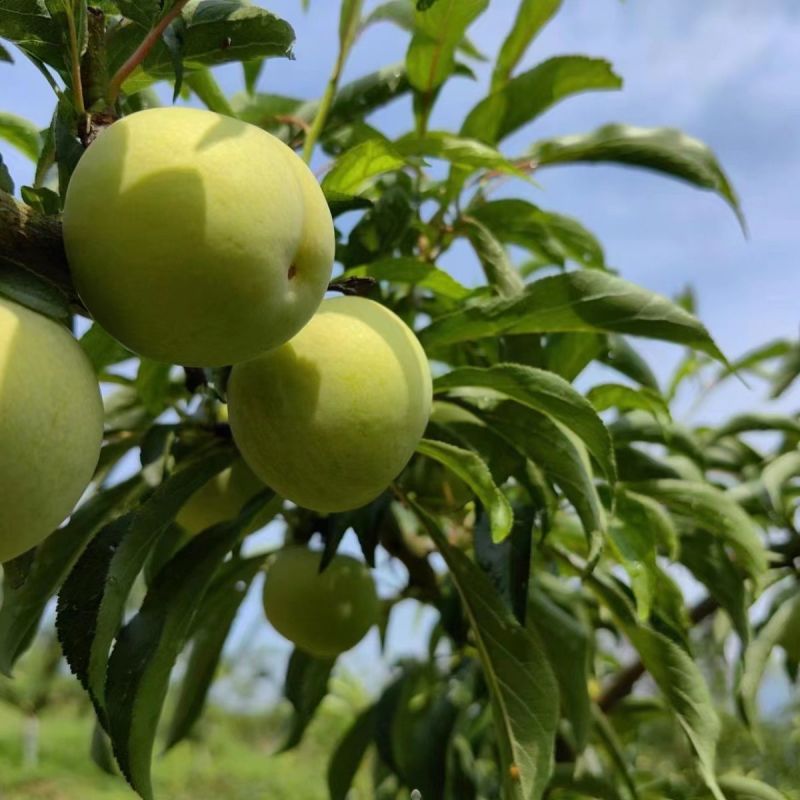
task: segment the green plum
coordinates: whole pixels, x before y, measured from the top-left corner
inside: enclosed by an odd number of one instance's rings
[[[0,562],[12,559],[38,544],[55,530],[71,512],[90,482],[98,461],[103,433],[103,407],[98,383],[91,365],[78,344],[64,326],[0,296],[0,476]]]
[[[242,455],[257,476],[280,495],[305,508],[325,513],[358,508],[376,498],[404,468],[424,431],[430,414],[432,394],[431,377],[427,358],[413,332],[393,312],[371,300],[354,297],[326,299],[308,325],[288,343],[233,368],[228,385],[229,415],[233,436]]]
[[[361,562],[348,556],[336,555],[323,573],[319,573],[321,553],[297,546],[291,546],[279,552],[267,572],[263,598],[266,616],[275,629],[304,652],[320,658],[332,658],[356,645],[379,619],[379,604],[374,582],[369,569]]]
[[[335,245],[332,219],[321,188],[304,162],[279,139],[252,125],[208,111],[175,107],[145,110],[120,119],[102,133],[81,158],[71,178],[64,206],[63,229],[67,256],[79,294],[95,318],[122,343],[138,354],[165,362],[210,367],[237,363],[285,342],[303,327],[319,306],[330,279]]]

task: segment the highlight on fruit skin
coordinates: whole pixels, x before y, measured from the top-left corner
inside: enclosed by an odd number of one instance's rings
[[[56,322],[0,296],[0,481],[0,563],[12,559],[40,543],[56,529],[71,512],[90,482],[98,461],[103,433],[103,407],[98,382],[88,359],[67,329]]]
[[[357,645],[379,618],[379,602],[371,572],[365,564],[347,555],[336,555],[323,572],[319,572],[321,553],[298,546],[289,546],[279,552],[267,570],[263,596],[264,609],[268,620],[279,633],[306,653],[321,658],[332,658]]]
[[[320,305],[330,279],[335,247],[333,222],[321,188],[305,163],[279,139],[255,126],[205,110],[174,107],[143,110],[120,119],[103,132],[81,157],[68,186],[63,215],[64,242],[73,278],[83,302],[102,326],[132,351],[152,359],[189,366],[215,367],[240,362],[286,341],[302,328]]]
[[[375,499],[401,472],[413,454],[428,422],[432,399],[432,381],[427,357],[413,332],[397,315],[377,302],[356,296],[326,299],[308,325],[288,343],[233,368],[228,385],[229,418],[234,440],[252,471],[280,495],[305,508],[325,513],[357,508]]]

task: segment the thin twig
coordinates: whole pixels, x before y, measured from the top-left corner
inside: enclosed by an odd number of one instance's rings
[[[148,33],[133,53],[117,71],[109,83],[106,99],[108,105],[113,106],[116,101],[122,86],[124,82],[135,69],[141,64],[158,41],[171,22],[178,17],[188,0],[177,0],[170,10],[156,24]]]

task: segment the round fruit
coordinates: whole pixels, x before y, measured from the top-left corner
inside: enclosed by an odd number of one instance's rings
[[[289,343],[233,368],[228,385],[229,417],[234,438],[246,462],[264,482],[282,496],[303,507],[320,512],[335,512],[359,507],[375,499],[401,471],[410,458],[426,426],[431,406],[431,377],[425,353],[413,333],[396,315],[378,303],[362,298],[344,297],[325,300],[309,324]]]
[[[314,656],[326,658],[333,657],[357,644],[378,619],[379,603],[370,570],[362,563],[348,556],[336,555],[321,575],[319,571],[321,553],[293,546],[280,551],[268,570],[263,597],[266,616],[276,630],[301,650]]]
[[[0,477],[0,562],[12,559],[41,542],[68,516],[91,480],[99,456],[103,431],[103,408],[98,383],[88,359],[65,327],[24,307],[0,298]]]
[[[236,518],[249,500],[266,488],[240,458],[231,467],[221,472],[192,495],[177,514],[176,521],[184,530],[193,535],[213,525]],[[257,519],[250,525],[249,533],[256,530],[264,524]]]
[[[317,309],[329,282],[335,252],[332,218],[320,187],[302,160],[277,138],[252,125],[204,110],[172,107],[145,110],[123,118],[102,133],[81,158],[70,181],[63,216],[64,237],[69,262],[79,294],[96,319],[123,344],[139,354],[170,363],[212,367],[239,362],[285,342],[303,327]]]

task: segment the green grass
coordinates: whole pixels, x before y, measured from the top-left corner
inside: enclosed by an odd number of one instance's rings
[[[280,740],[280,722],[274,716],[236,718],[212,711],[204,718],[198,740],[178,745],[168,755],[154,759],[154,783],[157,798],[167,800],[327,800],[325,773],[328,754],[348,722],[342,715],[329,709],[312,724],[301,747],[286,754],[272,755]],[[90,714],[63,707],[40,717],[39,762],[35,767],[23,767],[22,748],[23,718],[15,710],[0,705],[0,799],[5,800],[133,800],[135,796],[122,779],[103,773],[89,757],[92,722]]]

